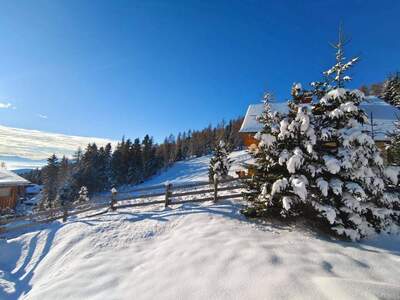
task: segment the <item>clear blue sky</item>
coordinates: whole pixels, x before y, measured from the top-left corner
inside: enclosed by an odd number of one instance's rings
[[[400,69],[400,1],[188,1],[76,1],[42,0],[20,1],[0,1],[0,103],[10,103],[17,108],[0,108],[0,124],[9,126],[78,135],[95,136],[118,139],[123,135],[134,137],[150,133],[159,141],[168,134],[189,129],[198,129],[220,120],[235,117],[245,113],[248,104],[259,101],[263,90],[267,87],[282,101],[288,96],[291,84],[295,81],[306,83],[320,78],[320,73],[332,64],[334,57],[328,42],[336,40],[339,21],[343,20],[345,31],[353,39],[347,49],[347,56],[361,55],[362,59],[353,72],[355,87],[381,80],[389,73]]]

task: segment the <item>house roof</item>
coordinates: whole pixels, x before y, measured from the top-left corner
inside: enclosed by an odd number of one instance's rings
[[[248,108],[246,114],[239,132],[248,133],[255,133],[259,131],[262,127],[262,125],[258,122],[257,117],[260,116],[263,110],[263,104],[261,103],[259,104],[251,104]],[[287,113],[288,110],[286,102],[272,102],[271,105],[272,110],[275,111],[283,113]]]
[[[370,132],[372,127],[371,125],[371,120],[373,120],[374,128],[374,136],[375,140],[382,141],[389,140],[388,133],[394,129],[394,123],[400,115],[400,110],[393,106],[374,96],[368,96],[360,105],[360,106],[368,116],[370,124],[364,124],[363,127]],[[262,114],[263,104],[250,104],[241,127],[240,132],[245,133],[255,133],[262,129],[262,125],[257,121],[257,117]],[[272,110],[280,112],[287,113],[287,104],[282,102],[280,103],[272,103]]]
[[[37,194],[41,192],[42,188],[40,185],[34,184],[30,184],[26,189],[26,193],[29,194]]]
[[[13,172],[5,169],[0,169],[0,187],[3,187],[8,186],[6,187],[13,186],[24,186],[30,184],[30,182]]]

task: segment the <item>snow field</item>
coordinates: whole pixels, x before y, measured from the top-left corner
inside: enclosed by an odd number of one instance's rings
[[[71,218],[66,224],[55,222],[32,228],[26,231],[7,235],[0,242],[0,299],[263,299],[400,299],[400,237],[381,236],[359,243],[332,241],[301,226],[289,226],[277,223],[256,223],[247,221],[239,212],[240,204],[236,202],[223,201],[216,204],[209,202],[199,205],[189,204],[177,205],[164,209],[161,205],[139,209],[125,209],[99,216]],[[208,158],[204,157],[177,164],[159,176],[152,179],[150,185],[162,183],[166,180],[177,183],[192,180],[206,180]],[[244,152],[237,152],[232,155],[241,160],[247,159]]]

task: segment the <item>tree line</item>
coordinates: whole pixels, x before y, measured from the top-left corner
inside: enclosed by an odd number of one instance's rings
[[[81,187],[86,187],[89,193],[93,193],[108,190],[113,186],[119,186],[127,184],[138,184],[170,166],[175,162],[195,157],[211,154],[217,143],[221,140],[225,141],[231,150],[243,148],[243,143],[238,131],[244,118],[240,117],[227,122],[223,121],[215,126],[209,126],[201,130],[191,130],[180,133],[176,136],[172,135],[165,138],[163,142],[159,144],[155,143],[152,137],[147,135],[142,139],[137,138],[133,140],[124,138],[114,148],[109,144],[100,147],[94,143],[89,145],[84,149],[78,149],[72,158],[63,157],[59,158],[54,154],[47,159],[47,165],[40,169],[21,175],[33,183],[43,185],[42,198],[40,205],[42,209],[54,207],[67,202],[73,202],[78,198]]]
[[[400,108],[400,72],[394,72],[396,73],[389,74],[383,82],[379,82],[368,85],[364,85],[359,88],[366,96],[371,95],[376,96],[382,98],[386,102],[396,107]]]

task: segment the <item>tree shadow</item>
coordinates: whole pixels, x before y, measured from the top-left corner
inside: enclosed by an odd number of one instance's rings
[[[220,216],[227,218],[234,219],[253,226],[259,230],[266,231],[272,231],[276,232],[278,230],[292,231],[293,227],[282,222],[270,222],[265,220],[255,219],[249,219],[239,212],[243,205],[227,200],[222,200],[215,204],[208,205],[193,203],[184,203],[180,204],[179,202],[174,203],[169,207],[158,210],[138,211],[133,212],[124,210],[118,210],[117,214],[127,216],[123,221],[133,222],[137,222],[145,220],[152,220],[162,222],[168,222],[173,217],[179,217],[187,215],[200,214],[210,214]]]
[[[357,242],[346,240],[342,240],[331,235],[306,221],[291,222],[287,222],[277,219],[250,219],[245,217],[240,211],[241,205],[229,200],[225,200],[211,205],[206,205],[191,203],[179,204],[179,202],[173,204],[174,209],[168,208],[156,211],[153,210],[145,212],[141,211],[134,212],[122,211],[118,211],[119,214],[128,216],[124,221],[137,222],[145,220],[153,220],[163,222],[167,222],[172,217],[189,215],[194,214],[210,214],[222,216],[228,218],[235,219],[241,222],[249,224],[253,226],[259,230],[277,233],[278,234],[283,231],[288,232],[299,230],[305,234],[312,237],[326,242],[333,243],[345,248],[355,248],[362,251],[377,253],[387,252],[394,255],[400,256],[400,237],[379,235],[374,239],[368,239]],[[399,242],[393,242],[393,238]]]
[[[14,292],[8,293],[4,291],[0,294],[4,300],[9,299],[18,299],[22,296],[27,294],[31,290],[32,286],[30,282],[34,274],[36,269],[49,252],[53,243],[54,238],[57,232],[60,228],[64,226],[62,223],[57,222],[53,222],[51,225],[46,227],[47,233],[45,239],[44,245],[38,257],[28,271],[25,270],[30,264],[39,245],[38,243],[42,230],[37,228],[44,225],[39,225],[38,227],[32,228],[29,231],[25,230],[23,232],[13,233],[13,235],[7,235],[7,238],[12,238],[15,234],[21,235],[32,231],[36,231],[40,230],[40,232],[37,232],[31,239],[28,246],[27,253],[22,264],[16,271],[11,271],[17,267],[15,265],[10,271],[8,278],[13,283],[14,287]],[[18,260],[14,262],[16,264]]]
[[[236,220],[252,226],[258,230],[266,231],[278,233],[284,231],[292,231],[297,229],[304,230],[306,234],[310,234],[316,238],[327,242],[334,243],[342,247],[346,248],[350,247],[365,251],[376,253],[382,253],[382,250],[395,255],[400,255],[400,243],[394,243],[391,239],[368,240],[360,242],[353,242],[336,239],[309,226],[302,224],[295,224],[276,220],[256,219],[249,219],[240,213],[241,204],[228,200],[224,200],[215,204],[175,203],[170,207],[158,210],[150,209],[147,211],[140,210],[134,211],[129,211],[129,209],[123,209],[113,212],[109,212],[106,216],[115,216],[122,215],[126,217],[119,220],[122,222],[139,222],[145,220],[153,220],[159,222],[167,222],[172,219],[170,218],[196,214],[210,214]],[[0,290],[0,299],[17,299],[26,294],[32,289],[31,280],[37,268],[49,252],[53,243],[56,233],[64,226],[68,224],[80,223],[91,226],[112,221],[112,220],[93,215],[71,218],[67,223],[53,222],[49,224],[42,224],[31,227],[30,229],[21,230],[5,235],[9,240],[23,234],[31,232],[36,232],[31,238],[22,264],[16,270],[17,259],[13,268],[8,269],[7,279],[15,285],[15,292],[9,293]],[[46,232],[44,245],[39,255],[35,255],[39,245],[43,245],[39,241],[43,232]],[[332,266],[327,262],[322,265],[328,273],[332,271]],[[360,262],[360,267],[366,267],[364,263]],[[279,259],[275,261],[279,264]]]
[[[374,253],[382,253],[382,251],[398,256],[400,256],[400,235],[395,235],[377,234],[373,237],[362,239],[359,241],[352,241],[347,239],[343,239],[331,235],[325,230],[320,230],[320,228],[313,227],[310,223],[302,225],[302,229],[310,234],[315,238],[323,241],[333,243],[343,248],[352,248],[357,249],[363,251]],[[361,262],[359,266],[363,267]]]

